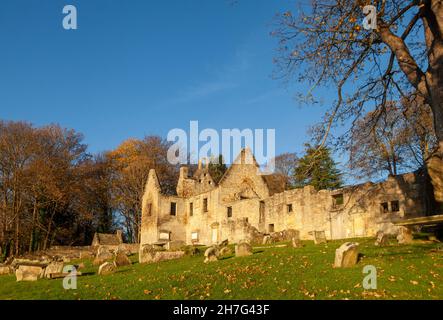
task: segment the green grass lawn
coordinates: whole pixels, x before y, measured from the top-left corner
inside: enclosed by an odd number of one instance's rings
[[[382,248],[375,247],[372,239],[358,239],[363,256],[356,267],[345,269],[333,269],[333,264],[335,251],[344,241],[334,241],[324,245],[315,245],[310,241],[305,242],[304,248],[296,249],[291,247],[265,248],[256,248],[253,256],[238,258],[232,256],[209,264],[203,264],[203,256],[186,257],[180,260],[168,261],[147,265],[138,264],[136,256],[131,257],[135,263],[131,266],[119,268],[117,273],[106,276],[97,276],[97,267],[93,267],[90,260],[85,262],[86,268],[80,271],[85,275],[78,277],[77,290],[64,290],[62,284],[62,279],[52,280],[43,279],[36,282],[16,282],[14,275],[0,277],[0,299],[443,299],[443,252],[440,244],[422,243],[399,247],[393,240],[392,245]],[[378,290],[364,290],[361,285],[365,275],[362,271],[365,265],[373,265],[377,268],[378,278]]]

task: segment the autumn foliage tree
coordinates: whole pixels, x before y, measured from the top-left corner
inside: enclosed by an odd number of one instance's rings
[[[102,215],[110,211],[106,188],[107,171],[86,152],[86,145],[82,143],[83,137],[77,131],[65,129],[57,125],[51,125],[37,128],[27,122],[10,122],[0,121],[0,257],[47,249],[52,244],[84,244],[92,238],[92,234],[96,230]]]
[[[336,99],[331,108],[326,112],[322,128],[323,144],[331,129],[338,124],[352,124],[371,110],[378,109],[372,114],[379,115],[387,111],[388,101],[397,101],[411,92],[416,92],[430,108],[433,116],[433,126],[439,148],[428,162],[428,167],[434,186],[436,198],[443,201],[443,109],[443,3],[439,0],[409,0],[405,1],[383,0],[313,0],[297,14],[288,11],[278,16],[278,25],[273,33],[280,41],[279,53],[276,61],[278,75],[290,79],[294,77],[310,85],[305,98],[315,99],[314,90],[319,87],[335,87],[337,91]],[[364,8],[367,4],[375,6],[377,21],[375,29],[363,29]]]
[[[127,232],[128,240],[134,242],[139,242],[141,222],[141,203],[148,174],[150,169],[155,169],[162,183],[161,187],[164,193],[170,194],[175,192],[176,182],[178,178],[178,168],[169,164],[167,157],[167,151],[170,145],[168,141],[157,136],[148,136],[141,140],[137,139],[128,139],[115,149],[107,153],[106,156],[111,166],[113,174],[112,181],[112,199],[115,209],[123,216],[123,224]]]
[[[432,127],[432,117],[429,107],[425,104],[407,99],[403,99],[402,102],[388,102],[385,113],[379,109],[370,112],[358,121],[352,129],[352,135],[349,148],[350,154],[350,166],[352,170],[359,177],[368,177],[381,176],[385,173],[394,176],[407,171],[413,171],[425,166],[426,160],[435,148],[435,137]]]

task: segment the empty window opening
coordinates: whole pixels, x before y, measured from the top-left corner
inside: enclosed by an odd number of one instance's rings
[[[265,203],[264,201],[260,201],[259,212],[259,223],[263,223],[265,219]]]
[[[208,212],[208,200],[209,199],[205,198],[203,200],[203,212]]]
[[[232,207],[227,207],[227,217],[230,218],[232,217]]]
[[[170,215],[172,216],[176,216],[176,204],[175,202],[171,202],[170,211]]]
[[[193,205],[192,201],[189,205],[189,215],[192,216],[193,216]]]
[[[389,212],[388,202],[387,204],[387,202],[383,202],[382,204],[381,202],[381,209],[383,213],[385,213]]]
[[[292,213],[293,211],[293,205],[292,204],[288,204],[287,207],[287,211],[288,213]]]
[[[343,194],[336,194],[338,195],[333,195],[333,206],[335,207],[342,206],[344,203],[344,198]]]
[[[268,228],[268,232],[270,233],[274,232],[274,224],[269,224]]]
[[[400,211],[400,207],[399,202],[398,200],[394,201],[391,201],[391,211],[394,212],[398,212]]]

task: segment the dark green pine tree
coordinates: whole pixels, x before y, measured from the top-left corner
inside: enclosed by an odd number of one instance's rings
[[[209,173],[216,183],[218,183],[226,171],[227,167],[225,163],[222,155],[219,155],[217,160],[214,161],[210,161],[209,166]]]
[[[295,187],[303,187],[311,184],[316,190],[329,189],[336,189],[342,186],[341,172],[337,169],[337,165],[333,159],[332,159],[330,150],[326,147],[313,147],[309,144],[305,144],[305,155],[300,159],[297,167],[294,173]]]

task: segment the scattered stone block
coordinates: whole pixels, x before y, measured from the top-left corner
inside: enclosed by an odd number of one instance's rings
[[[337,249],[336,248],[334,267],[337,268],[346,268],[351,267],[357,264],[359,255],[358,248],[359,244],[357,243],[351,242],[347,242],[343,244]]]
[[[204,254],[205,258],[204,263],[218,261],[219,256],[220,252],[216,246],[214,246],[207,249]]]
[[[52,262],[45,268],[44,275],[45,278],[51,278],[51,274],[60,273],[63,271],[64,264],[63,262],[59,262],[53,261],[55,262]]]
[[[375,246],[383,246],[387,245],[388,241],[388,235],[386,234],[382,231],[378,231],[377,234],[375,244]]]
[[[400,227],[399,230],[399,234],[398,232],[397,239],[399,244],[409,244],[413,242],[413,238],[412,231],[410,228],[404,227]]]
[[[313,233],[314,239],[314,243],[317,244],[327,243],[326,236],[324,231],[314,231]]]
[[[100,266],[98,272],[99,275],[107,275],[115,273],[117,267],[116,267],[115,263],[107,262],[106,262],[101,265]]]
[[[253,254],[253,250],[251,245],[249,243],[245,242],[241,242],[235,246],[235,253],[236,257],[249,256]]]

